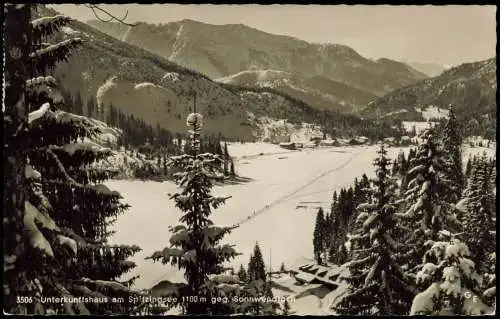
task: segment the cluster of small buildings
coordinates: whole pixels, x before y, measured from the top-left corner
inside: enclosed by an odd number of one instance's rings
[[[305,142],[291,142],[290,140],[286,140],[282,142],[279,142],[280,147],[285,149],[294,150],[305,148],[326,147],[352,146],[357,145],[367,145],[369,142],[369,138],[362,136],[349,139],[324,139],[318,136],[312,136],[309,141]],[[413,143],[412,139],[408,136],[403,136],[399,139],[392,137],[385,138],[383,141],[386,145],[391,146],[409,146]]]
[[[309,141],[305,142],[292,142],[288,141],[279,143],[280,147],[287,149],[294,150],[304,148],[329,147],[339,146],[356,145],[364,145],[368,143],[369,139],[366,137],[360,137],[354,138],[350,140],[342,139],[324,139],[319,136],[312,136]]]
[[[346,275],[346,269],[333,264],[325,265],[319,265],[315,263],[311,263],[300,266],[297,270],[292,271],[293,276],[298,284],[320,284],[332,290],[337,288],[341,283],[341,275]]]

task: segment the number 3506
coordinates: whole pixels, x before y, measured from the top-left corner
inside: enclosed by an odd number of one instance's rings
[[[17,303],[32,303],[33,301],[32,297],[19,297],[18,295],[17,299]]]

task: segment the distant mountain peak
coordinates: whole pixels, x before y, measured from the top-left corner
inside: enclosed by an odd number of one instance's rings
[[[404,61],[405,64],[408,65],[422,73],[426,74],[427,76],[432,77],[436,76],[440,74],[447,69],[451,68],[451,66],[443,65],[437,63],[429,62],[412,62]]]

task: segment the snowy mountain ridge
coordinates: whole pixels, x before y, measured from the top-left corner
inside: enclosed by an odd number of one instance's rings
[[[316,76],[308,78],[299,75],[299,74],[280,70],[266,69],[260,70],[245,70],[229,76],[220,78],[215,80],[216,82],[241,86],[245,86],[265,88],[265,87],[272,88],[298,98],[306,102],[317,109],[331,109],[344,113],[354,113],[367,103],[378,98],[375,94],[354,88],[339,82],[320,76]]]
[[[448,109],[452,104],[458,117],[483,121],[482,116],[487,116],[487,120],[491,122],[496,111],[496,57],[487,60],[462,64],[444,71],[438,76],[420,81],[416,83],[394,91],[369,103],[361,110],[361,115],[367,118],[377,118],[387,116],[392,117],[396,116],[408,121],[420,121],[425,118],[419,109],[423,106],[432,106],[442,109]]]

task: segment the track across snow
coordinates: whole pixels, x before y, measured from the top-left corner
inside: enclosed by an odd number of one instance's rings
[[[347,166],[351,161],[355,157],[360,155],[364,151],[367,149],[363,149],[363,150],[356,152],[343,163],[337,167],[328,170],[312,179],[297,189],[273,201],[267,205],[260,209],[254,212],[246,218],[237,223],[237,225],[241,225],[256,217],[269,210],[278,204],[282,203],[294,198],[293,196],[299,193],[303,190],[307,188],[308,186],[312,185],[322,178],[335,172]],[[278,152],[274,154],[279,154]]]

